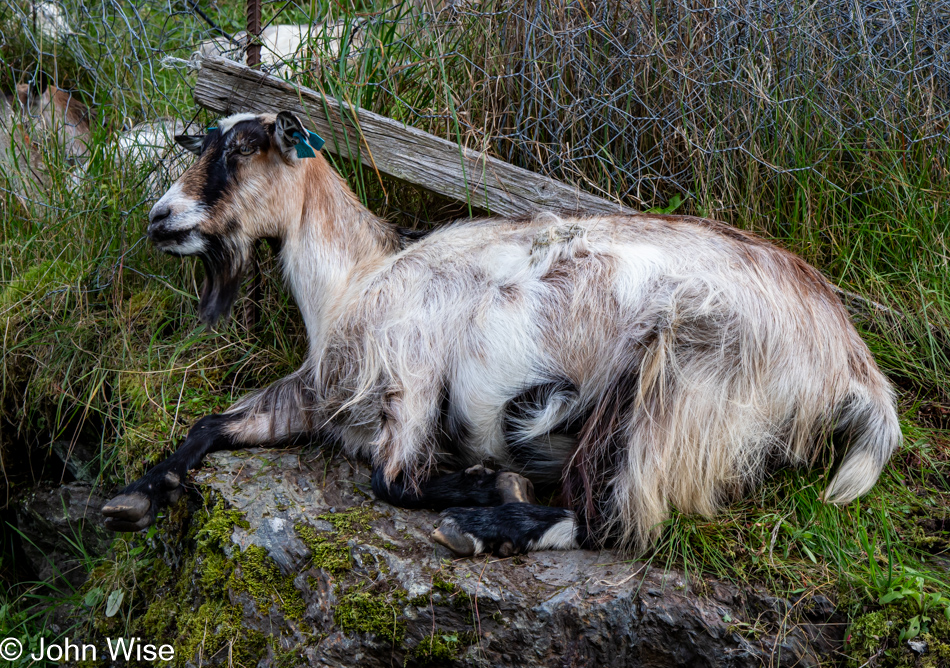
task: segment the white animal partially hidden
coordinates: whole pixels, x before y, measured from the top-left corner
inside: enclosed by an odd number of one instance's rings
[[[434,538],[459,554],[596,546],[612,541],[636,549],[656,538],[672,507],[709,516],[778,467],[831,463],[836,441],[838,466],[823,495],[828,502],[848,503],[871,488],[901,439],[893,392],[826,280],[806,262],[749,233],[710,220],[665,215],[561,216],[548,213],[520,220],[498,218],[456,222],[417,240],[367,211],[311,143],[299,118],[285,113],[225,117],[208,135],[177,139],[200,157],[151,210],[148,235],[163,252],[201,257],[206,271],[199,316],[209,324],[228,316],[256,238],[280,239],[282,267],[306,324],[310,351],[301,369],[217,415],[199,419],[180,448],[102,509],[116,530],[142,529],[177,492],[188,471],[210,451],[280,443],[305,434],[339,442],[350,454],[372,461],[374,493],[397,506],[446,509]],[[559,508],[532,504],[532,483],[557,494]],[[500,473],[481,466],[489,461],[506,470]]]
[[[70,26],[66,12],[60,4],[47,0],[35,2],[30,6],[26,19],[35,25],[35,29],[43,36],[54,41],[60,41],[75,33]]]
[[[340,21],[328,24],[272,25],[263,29],[260,36],[261,48],[260,53],[261,63],[265,70],[276,73],[282,73],[297,67],[314,65],[311,61],[322,62],[339,56],[345,39],[351,48],[356,49],[362,44],[362,22],[358,20]],[[235,34],[232,39],[220,37],[204,41],[199,46],[198,52],[203,56],[222,56],[243,61],[249,41],[248,32],[242,31]]]
[[[175,136],[185,131],[185,124],[179,120],[168,118],[161,118],[140,123],[117,137],[116,144],[122,158],[129,166],[148,171],[147,188],[152,197],[158,197],[169,184],[174,182],[183,174],[189,163],[188,154],[178,150],[174,140]]]

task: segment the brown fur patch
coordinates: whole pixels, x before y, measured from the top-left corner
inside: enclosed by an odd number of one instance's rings
[[[208,161],[206,157],[202,156],[184,172],[177,182],[183,194],[193,199],[200,201],[207,178],[207,171]]]
[[[735,227],[720,221],[692,216],[688,216],[661,214],[641,214],[636,217],[646,217],[665,222],[673,226],[689,225],[705,229],[715,234],[732,240],[755,245],[771,245],[767,241],[755,234]]]
[[[510,304],[517,302],[521,297],[521,290],[516,284],[503,284],[498,286],[498,293],[502,300]]]
[[[89,123],[90,112],[87,106],[67,92],[54,86],[50,86],[48,90],[53,104],[55,108],[63,117],[68,125],[76,128],[78,132],[88,133],[90,128]]]

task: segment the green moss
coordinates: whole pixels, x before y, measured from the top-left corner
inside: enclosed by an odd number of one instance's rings
[[[198,583],[202,590],[206,592],[212,590],[216,587],[220,587],[222,583],[227,581],[232,569],[228,560],[223,554],[209,553],[203,559],[199,569]]]
[[[212,598],[219,594],[223,583],[235,591],[248,593],[254,600],[261,612],[265,613],[275,604],[288,619],[300,620],[305,610],[305,604],[294,584],[294,576],[282,574],[278,566],[268,555],[266,550],[253,544],[242,552],[232,555],[236,548],[231,544],[231,536],[235,526],[247,529],[251,526],[239,511],[225,509],[223,502],[219,500],[195,534],[195,555],[199,585],[205,595]]]
[[[242,512],[235,510],[226,510],[223,501],[219,500],[196,532],[197,548],[201,550],[226,547],[230,545],[230,539],[235,526],[245,529],[249,529],[250,525],[244,518]]]
[[[168,289],[154,286],[150,286],[144,289],[134,292],[124,303],[124,315],[130,320],[135,320],[134,325],[158,325],[174,305],[176,295]]]
[[[338,533],[344,534],[353,535],[369,530],[371,521],[377,517],[378,513],[369,508],[355,507],[342,512],[321,514],[318,518],[326,521],[330,523]]]
[[[927,654],[921,658],[920,663],[923,668],[944,668],[950,665],[950,634],[945,631],[938,636],[930,633],[921,635],[921,640],[927,644],[928,648]]]
[[[927,652],[919,657],[910,650],[906,639],[901,640],[901,632],[906,630],[909,622],[918,612],[908,604],[886,606],[882,609],[862,615],[855,619],[849,630],[847,640],[848,668],[855,668],[866,665],[874,658],[874,665],[884,668],[943,668],[950,665],[950,623],[943,616],[942,612],[929,623],[927,632],[919,635],[914,639],[927,644]]]
[[[348,570],[352,567],[352,559],[347,540],[331,532],[320,532],[306,525],[299,524],[294,527],[297,534],[311,552],[311,562],[314,567],[322,569],[330,573],[339,574]]]
[[[365,591],[349,591],[341,596],[334,612],[334,618],[337,625],[346,633],[370,633],[395,645],[401,643],[405,632],[404,624],[399,620],[400,610],[385,594],[374,593]]]
[[[143,586],[138,600],[145,600],[146,609],[134,617],[134,632],[143,637],[168,639],[176,648],[175,666],[183,666],[199,657],[207,664],[223,658],[235,665],[256,665],[266,648],[267,636],[244,625],[244,608],[230,599],[230,592],[246,592],[263,613],[276,605],[288,619],[301,620],[305,609],[302,597],[295,587],[293,575],[282,575],[278,567],[262,547],[252,546],[242,553],[230,541],[235,526],[250,527],[239,511],[228,510],[220,500],[212,508],[195,513],[186,534],[178,539],[192,547],[186,549],[187,559],[172,571],[165,566],[169,575],[166,586],[152,586],[147,576],[139,579]],[[159,544],[172,537],[159,537]]]
[[[261,612],[265,612],[275,603],[288,619],[301,620],[306,607],[299,591],[295,588],[293,575],[283,575],[275,562],[268,555],[265,549],[252,544],[236,558],[239,568],[234,571],[229,582],[237,591],[245,591],[253,597]]]
[[[475,643],[477,636],[471,632],[450,632],[438,628],[433,634],[422,639],[410,652],[410,657],[423,664],[452,661],[467,647]]]
[[[41,298],[50,291],[74,286],[82,274],[81,266],[71,264],[61,260],[50,260],[35,264],[9,283],[0,293],[0,307],[10,307],[19,304],[25,300]]]
[[[948,545],[947,537],[940,535],[935,535],[927,533],[923,527],[918,524],[914,524],[902,532],[902,537],[906,544],[911,545],[922,550],[933,552],[939,552],[947,549]]]
[[[437,572],[433,577],[432,585],[433,589],[447,593],[451,595],[456,593],[459,591],[459,587],[455,584],[446,580]]]
[[[405,628],[399,617],[401,613],[400,606],[406,603],[406,594],[403,590],[373,591],[347,587],[341,583],[337,587],[338,602],[333,613],[337,626],[346,633],[369,633],[394,644],[399,644],[404,636]],[[324,513],[317,518],[328,522],[332,528],[327,531],[320,531],[300,523],[294,527],[297,533],[312,553],[312,565],[334,575],[343,576],[354,566],[348,541],[369,531],[372,520],[378,515],[370,508],[353,508],[340,513]],[[380,574],[387,570],[384,564],[380,564]]]
[[[187,609],[178,611],[176,617],[178,633],[174,643],[176,650],[176,665],[186,665],[200,655],[203,659],[202,663],[209,663],[209,659],[216,658],[226,663],[230,659],[230,665],[256,665],[266,646],[266,638],[262,633],[248,628],[242,624],[243,613],[240,608],[223,601],[207,601],[194,610]]]
[[[369,530],[371,521],[378,515],[375,511],[365,508],[353,508],[344,512],[322,514],[317,518],[328,522],[333,527],[331,531],[319,531],[305,524],[299,523],[295,526],[296,533],[312,553],[312,565],[333,574],[341,574],[349,570],[353,565],[348,542],[353,537]]]

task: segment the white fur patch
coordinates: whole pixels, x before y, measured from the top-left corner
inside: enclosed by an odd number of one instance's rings
[[[575,549],[578,547],[575,536],[576,532],[576,520],[572,517],[568,517],[560,521],[547,530],[539,540],[529,545],[529,549],[534,550],[558,550]]]
[[[665,271],[670,273],[672,263],[670,258],[657,246],[645,243],[626,244],[617,248],[614,255],[614,260],[617,264],[618,270],[614,277],[613,290],[618,301],[625,309],[638,310],[644,305],[644,299],[654,280]]]
[[[169,218],[159,224],[168,231],[184,231],[194,229],[204,220],[206,208],[197,201],[185,195],[180,184],[176,182],[159,200],[152,208],[152,212],[167,207],[172,211]]]
[[[486,552],[485,546],[483,542],[472,534],[466,532],[467,533],[462,534],[473,542],[475,555],[480,554]]]
[[[846,505],[869,490],[873,486],[880,474],[882,465],[870,452],[856,452],[845,457],[844,462],[824,493],[823,497],[826,502],[842,505]]]
[[[173,211],[172,215],[164,225],[165,228],[171,231],[188,231],[195,230],[205,218],[204,212],[206,208],[196,203],[194,203],[190,208],[180,212]]]
[[[171,244],[167,242],[159,242],[155,245],[162,251],[178,255],[187,256],[196,255],[205,251],[207,247],[207,241],[199,236],[191,233],[187,238],[180,242]]]
[[[243,121],[256,120],[258,119],[258,115],[253,113],[238,113],[222,119],[218,123],[218,128],[222,134],[226,133],[238,123]]]

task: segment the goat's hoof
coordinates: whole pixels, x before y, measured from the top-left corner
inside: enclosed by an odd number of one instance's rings
[[[533,484],[530,480],[518,474],[511,472],[503,472],[498,474],[496,482],[496,488],[501,495],[503,504],[508,503],[526,503],[533,504],[535,500]]]
[[[184,488],[179,486],[172,489],[168,492],[167,499],[169,505],[173,505],[177,503],[181,498],[184,494]]]
[[[165,474],[164,481],[165,484],[168,489],[174,489],[179,487],[181,483],[181,480],[179,475],[173,471],[169,471]]]
[[[494,471],[480,464],[465,469],[465,474],[470,475],[491,475]]]
[[[476,552],[476,543],[474,537],[470,534],[461,531],[454,521],[450,520],[443,520],[440,526],[434,530],[431,536],[433,540],[447,548],[460,557],[473,556]]]
[[[124,521],[111,518],[107,518],[104,525],[106,529],[116,532],[134,532],[142,530],[151,525],[153,521],[152,516],[148,514],[134,522]]]
[[[511,541],[505,541],[495,550],[496,554],[502,557],[508,557],[513,556],[516,552],[514,545]]]
[[[102,514],[109,518],[105,526],[109,527],[109,521],[115,521],[123,524],[136,523],[146,518],[150,520],[149,511],[151,507],[151,501],[146,495],[136,492],[126,494],[122,494],[107,502],[101,509]],[[125,529],[117,529],[124,531]]]

